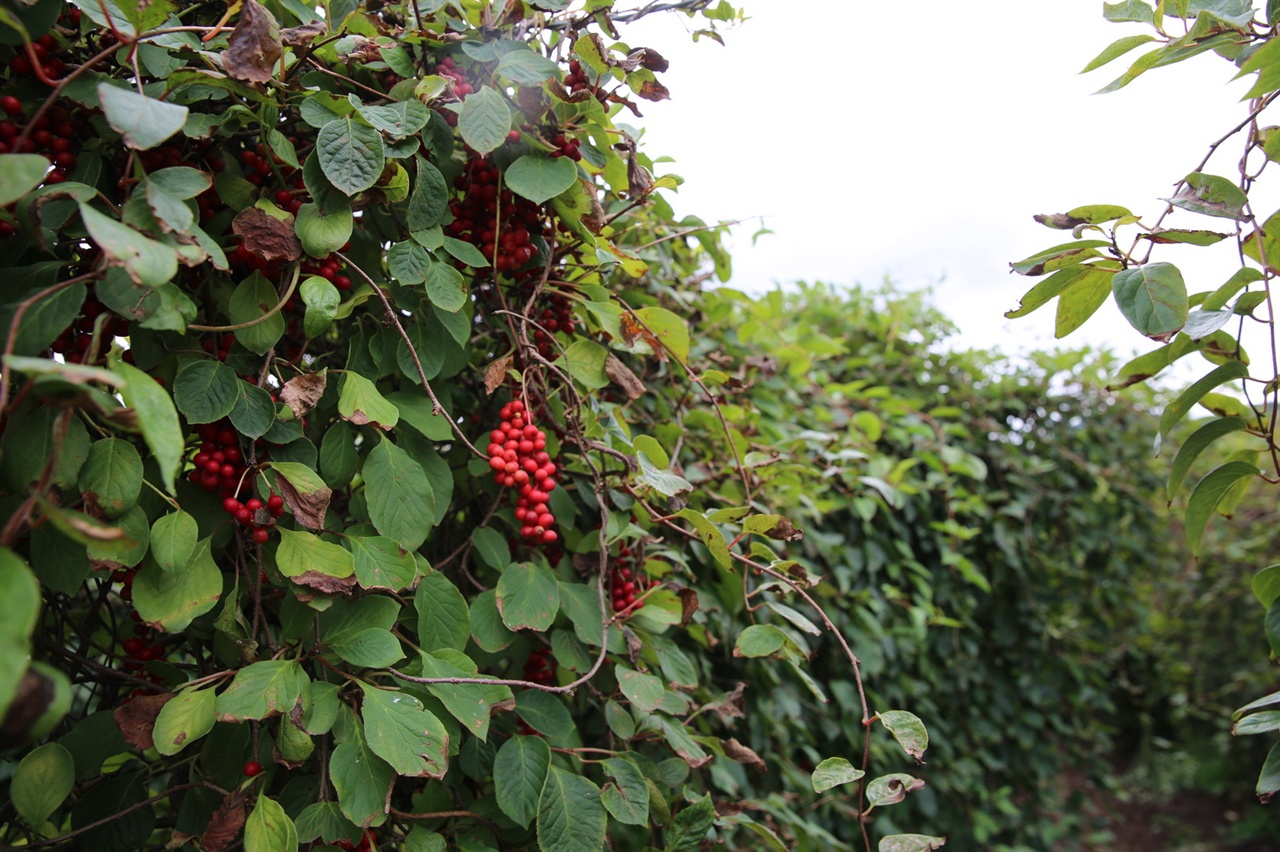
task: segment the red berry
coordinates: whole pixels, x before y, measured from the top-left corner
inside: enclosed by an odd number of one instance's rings
[[[262,508],[263,504],[261,500],[257,498],[252,498],[245,502],[246,508],[255,512]]]
[[[128,655],[132,656],[138,656],[145,650],[147,646],[144,640],[136,636],[126,639],[123,643],[123,648]]]
[[[252,536],[253,541],[258,544],[265,544],[269,538],[269,531],[264,528],[260,528],[253,531]]]
[[[18,98],[12,95],[6,95],[0,98],[0,108],[6,113],[11,116],[19,116],[22,112],[22,103]]]
[[[262,772],[263,768],[261,763],[257,761],[249,761],[244,764],[243,769],[244,776],[253,777],[258,775]]]
[[[225,511],[231,514],[234,514],[244,507],[238,500],[233,497],[229,497],[223,500],[223,507]]]

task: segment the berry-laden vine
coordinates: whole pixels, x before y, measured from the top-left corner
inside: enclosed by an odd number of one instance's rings
[[[645,102],[667,98],[660,53],[621,42],[624,23],[659,10],[685,14],[705,37],[742,16],[724,1],[688,0],[622,10],[608,0],[323,2],[241,0],[229,6],[179,0],[0,0],[0,255],[3,265],[0,479],[6,519],[0,534],[1,843],[29,848],[198,849],[593,849],[785,848],[792,837],[778,808],[802,822],[811,802],[779,799],[767,813],[735,795],[737,776],[770,760],[733,739],[748,666],[775,657],[802,675],[805,643],[747,602],[763,587],[823,616],[811,577],[785,551],[801,533],[758,501],[752,449],[734,425],[726,372],[695,362],[690,335],[701,280],[729,274],[723,227],[675,217],[663,194],[679,186],[636,143]],[[908,775],[869,777],[874,733],[919,760],[928,742],[923,723],[904,709],[873,712],[865,700],[850,725],[863,747],[813,767],[813,791],[861,814],[858,834],[871,849],[870,813],[920,788]],[[900,834],[879,839],[881,850],[932,850],[942,838]],[[714,455],[695,457],[681,434],[692,423],[716,436]],[[856,680],[859,660],[835,635]]]

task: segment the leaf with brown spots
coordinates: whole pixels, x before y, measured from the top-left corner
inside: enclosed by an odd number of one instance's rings
[[[282,498],[289,507],[299,524],[309,529],[320,530],[324,528],[324,521],[332,496],[332,491],[325,485],[310,491],[300,490],[295,484],[277,469],[276,485]]]
[[[232,223],[233,232],[239,236],[246,251],[266,261],[277,260],[294,261],[302,255],[302,246],[295,232],[292,219],[284,220],[277,219],[261,208],[249,207],[237,214]]]
[[[283,45],[291,47],[303,47],[309,44],[316,38],[326,33],[328,29],[326,23],[322,21],[315,21],[301,26],[287,28],[280,31],[280,38]]]
[[[244,791],[235,791],[228,794],[213,815],[201,839],[202,849],[206,852],[223,852],[234,843],[245,823],[246,817],[244,804],[245,796]]]
[[[658,101],[669,99],[669,91],[666,87],[654,80],[645,80],[636,92],[639,97],[652,101]]]
[[[240,17],[229,38],[228,47],[221,54],[223,68],[229,75],[238,79],[259,83],[266,83],[272,79],[282,54],[281,39],[277,22],[272,14],[255,0],[243,0]]]
[[[341,578],[336,577],[313,570],[292,578],[293,583],[327,594],[349,594],[356,582],[356,576],[352,576]]]
[[[731,738],[723,742],[723,746],[726,756],[738,763],[742,763],[762,771],[767,769],[765,762],[754,750],[742,744],[735,738]]]
[[[319,401],[326,387],[326,373],[322,372],[316,374],[300,375],[288,380],[283,386],[280,393],[280,401],[288,406],[296,418],[300,419],[310,412]]]
[[[628,400],[635,400],[642,396],[646,389],[644,384],[627,365],[616,356],[611,353],[606,358],[604,369],[605,375],[614,383],[621,387]]]
[[[171,693],[139,695],[114,710],[114,716],[118,727],[125,741],[136,748],[143,750],[154,748],[153,732],[155,721],[161,709],[175,696]]]

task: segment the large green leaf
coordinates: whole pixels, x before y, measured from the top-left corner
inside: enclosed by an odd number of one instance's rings
[[[50,167],[49,161],[44,155],[25,153],[7,153],[0,156],[0,206],[12,203],[40,184]]]
[[[265,354],[280,340],[286,329],[285,321],[281,313],[275,310],[280,300],[275,288],[268,279],[259,272],[255,272],[239,284],[232,293],[228,306],[228,312],[233,324],[248,324],[234,331],[238,343],[256,354]]]
[[[209,733],[216,722],[215,706],[216,698],[213,688],[181,692],[162,707],[154,726],[153,734],[156,750],[163,755],[173,755],[183,750],[187,745]]]
[[[429,692],[439,700],[450,714],[462,724],[467,731],[483,741],[487,740],[490,721],[490,696],[500,692],[506,698],[510,698],[510,690],[505,687],[493,687],[477,684],[453,683],[437,683],[426,685]],[[477,668],[473,662],[459,652],[451,649],[441,649],[434,654],[423,652],[420,656],[422,676],[430,678],[464,678],[477,676]]]
[[[236,403],[238,379],[233,369],[220,361],[209,359],[202,359],[189,362],[180,369],[173,381],[174,400],[178,408],[191,424],[214,423],[230,414]]]
[[[449,739],[447,731],[438,718],[424,707],[421,701],[408,693],[382,689],[361,683],[364,699],[361,712],[369,748],[397,772],[404,776],[442,778],[448,769]]]
[[[122,266],[133,282],[148,287],[160,287],[174,278],[178,269],[178,256],[173,248],[149,238],[138,231],[99,212],[87,203],[81,202],[79,206],[82,221],[91,238],[102,250],[113,266]]]
[[[391,591],[399,591],[411,585],[417,574],[417,565],[412,554],[403,550],[397,542],[382,536],[349,536],[344,542],[353,554],[355,572],[359,585],[366,589],[385,589]]]
[[[324,540],[312,533],[279,528],[280,544],[276,554],[277,566],[286,577],[297,578],[313,573],[340,579],[352,576],[354,572],[354,559],[351,553],[339,545]]]
[[[138,150],[146,150],[156,147],[183,128],[189,111],[186,106],[157,100],[127,89],[101,82],[97,88],[97,94],[108,123],[123,136],[126,146]]]
[[[366,486],[365,492],[370,518],[378,532],[397,542],[405,549],[411,551],[422,545],[432,527],[435,513],[435,496],[429,480],[421,465],[388,439],[384,437],[370,452],[364,463],[363,474]]]
[[[560,607],[559,585],[556,576],[550,570],[532,563],[517,563],[507,567],[499,579],[497,586],[497,605],[504,624],[512,630],[531,629],[538,632],[545,632],[555,619]]]
[[[363,726],[353,721],[346,739],[335,748],[330,758],[329,771],[343,814],[360,828],[380,825],[386,820],[393,784],[396,777],[395,770],[372,750],[367,740]]]
[[[1164,436],[1185,417],[1196,404],[1210,391],[1227,382],[1243,378],[1248,375],[1248,368],[1239,361],[1229,361],[1213,370],[1187,388],[1172,402],[1167,405],[1161,415],[1160,422],[1160,435]]]
[[[611,777],[612,781],[605,784],[601,791],[602,802],[611,815],[620,822],[634,825],[645,826],[649,825],[649,809],[650,801],[649,790],[644,776],[635,764],[625,758],[606,758],[602,765],[606,773]]]
[[[241,722],[248,719],[257,720],[292,712],[296,708],[305,707],[308,702],[310,681],[298,662],[291,660],[268,660],[254,663],[238,671],[227,689],[216,698],[215,706],[218,722]]]
[[[466,97],[459,113],[458,126],[464,141],[479,154],[489,154],[505,142],[511,126],[511,113],[504,97],[490,86],[486,85]]]
[[[29,825],[40,829],[49,817],[63,802],[73,789],[76,775],[74,761],[70,753],[58,743],[46,743],[27,754],[19,763],[12,776],[9,789],[11,801],[15,809]]]
[[[1117,305],[1133,327],[1148,337],[1164,343],[1186,324],[1189,311],[1188,296],[1185,283],[1178,268],[1169,263],[1152,263],[1116,272],[1112,279],[1112,288]]]
[[[440,571],[429,571],[419,582],[414,599],[418,617],[418,640],[424,651],[432,652],[443,648],[464,649],[470,633],[470,621],[467,603],[458,588]]]
[[[519,158],[508,167],[504,175],[505,182],[511,191],[537,204],[542,204],[573,186],[577,179],[577,170],[574,162],[566,157],[552,157],[539,153],[530,153]]]
[[[221,572],[211,553],[211,539],[206,539],[198,543],[183,566],[165,570],[149,559],[139,571],[133,585],[133,601],[138,613],[144,621],[164,632],[177,632],[183,630],[196,618],[212,610],[221,596],[223,585]]]
[[[549,771],[538,802],[537,817],[537,834],[539,847],[542,852],[585,852],[604,848],[607,814],[601,801],[599,788],[589,779],[552,765]]]
[[[321,127],[316,142],[316,150],[323,173],[333,186],[350,197],[373,186],[382,172],[385,162],[385,148],[381,134],[377,130],[350,117],[332,119]]]
[[[1208,522],[1221,501],[1232,486],[1237,484],[1240,480],[1257,476],[1260,472],[1255,465],[1240,461],[1232,461],[1217,467],[1197,483],[1189,499],[1186,514],[1186,531],[1193,553],[1199,554],[1201,537]]]
[[[295,223],[295,230],[304,250],[311,256],[322,258],[339,249],[350,240],[354,222],[351,209],[345,206],[329,212],[318,204],[306,203],[298,210]]]
[[[1189,436],[1181,445],[1171,465],[1166,495],[1170,500],[1174,497],[1192,464],[1206,448],[1223,436],[1244,429],[1246,425],[1245,419],[1238,417],[1212,418]]]
[[[395,405],[388,401],[371,381],[355,372],[347,372],[343,374],[339,390],[338,411],[343,418],[357,425],[372,424],[386,430],[393,429],[399,420],[399,412]]]
[[[278,802],[265,795],[260,795],[253,810],[246,821],[244,831],[245,849],[257,852],[298,852],[298,838],[295,825]]]
[[[136,503],[142,486],[143,478],[142,460],[135,447],[127,441],[115,438],[104,438],[91,444],[88,457],[79,474],[79,487],[82,492],[93,495],[99,508],[109,517],[117,517]]]
[[[540,737],[516,735],[510,738],[499,748],[493,766],[496,799],[503,812],[514,821],[527,828],[537,815],[539,799],[550,767],[551,753],[546,741]]]
[[[40,613],[42,596],[39,582],[23,561],[9,548],[0,548],[0,598],[3,602],[5,617],[0,619],[0,719],[4,716],[17,690],[19,681],[27,667],[30,650],[30,638]]]
[[[1245,208],[1248,204],[1248,198],[1234,182],[1222,177],[1197,172],[1187,175],[1181,189],[1176,196],[1167,200],[1176,207],[1209,216],[1239,220],[1245,218]]]

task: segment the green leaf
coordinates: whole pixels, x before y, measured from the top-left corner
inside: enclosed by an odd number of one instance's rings
[[[485,564],[499,572],[503,572],[511,562],[511,551],[505,537],[495,529],[486,526],[477,528],[471,532],[471,540],[477,553]]]
[[[703,847],[707,832],[711,829],[717,816],[709,793],[695,802],[683,808],[676,816],[672,839],[667,848],[667,852],[695,852]]]
[[[535,152],[520,157],[507,168],[504,177],[507,186],[512,192],[537,204],[542,204],[573,186],[577,179],[577,169],[574,161],[567,157],[550,157],[544,154]]]
[[[381,134],[374,128],[356,121],[348,116],[329,121],[320,129],[316,141],[316,150],[323,173],[332,185],[347,195],[352,196],[371,187],[377,182],[385,163],[385,149]]]
[[[923,835],[919,834],[896,834],[882,837],[877,848],[879,852],[931,852],[942,848],[946,843],[945,837]]]
[[[183,630],[196,618],[213,609],[222,594],[222,574],[211,554],[210,538],[199,542],[186,562],[180,567],[167,571],[150,561],[143,565],[133,584],[133,603],[142,619],[163,632],[177,632]]]
[[[260,795],[254,808],[245,823],[244,833],[245,849],[251,849],[257,852],[298,852],[298,838],[295,825],[278,802],[264,795]]]
[[[403,285],[412,286],[425,283],[429,271],[434,264],[430,252],[413,240],[407,240],[392,245],[386,254],[389,273]]]
[[[486,742],[490,720],[490,705],[489,694],[495,687],[473,684],[451,683],[426,684],[427,690],[441,702],[449,713],[463,725],[465,730]],[[477,677],[477,670],[470,660],[458,652],[443,648],[437,655],[424,652],[420,655],[423,677],[434,678]],[[510,693],[506,687],[497,687],[508,697]],[[467,664],[470,668],[463,668],[455,663]]]
[[[1252,590],[1258,600],[1265,609],[1269,609],[1274,602],[1280,598],[1280,564],[1273,564],[1257,572],[1252,580]]]
[[[1267,803],[1272,796],[1280,789],[1280,743],[1275,743],[1269,752],[1260,773],[1256,786],[1256,792],[1263,804]]]
[[[1273,602],[1267,610],[1264,620],[1264,631],[1273,656],[1280,654],[1280,618],[1280,604]]]
[[[528,689],[516,694],[516,713],[525,723],[546,736],[557,739],[570,736],[575,730],[573,720],[562,699],[555,695],[541,690]]]
[[[94,442],[91,446],[88,457],[79,474],[79,488],[81,492],[95,495],[98,507],[110,518],[118,516],[136,503],[142,486],[143,472],[142,460],[134,446],[127,441],[115,438],[105,438]]]
[[[325,279],[318,276],[309,276],[300,284],[299,293],[306,307],[303,323],[304,335],[308,338],[318,337],[330,327],[336,317],[338,307],[342,298],[336,287]]]
[[[1156,36],[1149,34],[1139,34],[1120,38],[1107,47],[1084,67],[1080,73],[1086,73],[1103,66],[1137,47],[1155,40]]]
[[[606,758],[602,765],[606,773],[613,779],[612,783],[606,783],[601,792],[602,803],[611,815],[620,822],[640,826],[649,826],[649,791],[643,775],[635,764],[623,758]]]
[[[347,422],[337,421],[326,431],[321,444],[319,456],[320,470],[327,485],[333,488],[340,488],[350,483],[354,476],[358,459],[355,443],[355,432]]]
[[[1137,22],[1149,24],[1153,23],[1153,10],[1149,4],[1140,0],[1120,0],[1120,2],[1112,3],[1104,3],[1104,16],[1107,20],[1115,22]]]
[[[692,509],[686,508],[677,513],[677,516],[689,521],[717,564],[726,571],[732,572],[732,561],[722,532],[710,521],[706,517]]]
[[[4,717],[17,690],[20,679],[27,668],[30,652],[30,638],[38,619],[41,608],[42,594],[39,582],[24,562],[9,548],[0,548],[0,600],[4,601],[5,618],[0,618],[0,718]]]
[[[1132,326],[1146,336],[1165,343],[1185,324],[1189,310],[1188,296],[1185,283],[1179,270],[1170,263],[1151,263],[1118,272],[1112,277],[1112,287],[1117,305]]]
[[[470,631],[470,621],[467,604],[461,593],[445,575],[438,571],[431,571],[421,578],[414,597],[415,605],[418,615],[418,640],[423,650],[430,652],[445,648],[464,650]]]
[[[665,308],[655,307],[644,307],[635,311],[635,315],[671,356],[681,363],[687,362],[690,351],[690,337],[686,320]]]
[[[293,660],[271,660],[257,662],[239,670],[226,690],[216,697],[215,708],[218,721],[236,723],[248,720],[259,720],[290,713],[296,708],[302,709],[308,704],[310,682],[300,664]]]
[[[370,452],[364,463],[363,474],[366,485],[365,494],[371,520],[378,532],[398,542],[405,550],[412,551],[422,545],[433,525],[435,510],[434,492],[423,468],[403,450],[384,437]],[[394,404],[386,403],[394,412]]]
[[[550,750],[545,740],[540,737],[516,735],[508,739],[498,750],[493,767],[496,800],[501,811],[522,827],[528,828],[537,814],[540,795],[547,777],[551,758]]]
[[[1193,463],[1205,449],[1218,439],[1233,432],[1243,430],[1247,425],[1244,419],[1239,417],[1227,417],[1211,419],[1189,436],[1181,445],[1170,467],[1170,473],[1166,491],[1167,498],[1172,500]]]
[[[338,411],[343,418],[357,425],[373,424],[384,430],[390,430],[399,422],[399,412],[395,405],[389,402],[368,379],[356,372],[348,371],[343,374],[339,392]]]
[[[901,748],[918,763],[923,763],[923,755],[928,746],[928,733],[922,721],[910,712],[897,710],[879,712],[877,716],[886,729],[890,732]]]
[[[10,800],[20,816],[32,827],[39,829],[64,801],[73,789],[76,775],[73,757],[65,748],[56,743],[47,743],[31,751],[18,763],[9,785]]]
[[[402,139],[417,133],[426,125],[431,113],[422,102],[416,99],[412,99],[376,106],[365,105],[358,107],[358,112],[370,125],[394,139]]]
[[[148,287],[159,287],[175,277],[178,267],[178,256],[173,248],[149,238],[134,229],[99,212],[87,203],[81,202],[79,206],[81,218],[90,237],[102,250],[113,266],[121,266],[133,282]]]
[[[179,753],[190,743],[206,735],[212,730],[216,720],[215,710],[216,696],[213,688],[180,692],[162,707],[156,719],[153,734],[156,749],[160,754],[168,756]]]
[[[358,584],[364,589],[384,589],[397,592],[409,587],[417,576],[417,566],[412,554],[403,550],[394,540],[380,536],[350,536],[344,541],[354,556],[354,567]]]
[[[101,82],[97,87],[97,95],[106,118],[111,127],[122,135],[127,146],[136,150],[146,150],[156,147],[181,130],[186,122],[189,111],[187,107],[150,98],[128,89]]]
[[[607,818],[598,787],[588,779],[552,765],[540,794],[537,809],[537,834],[539,849],[543,852],[591,852],[604,848]]]
[[[351,208],[343,206],[329,211],[315,203],[304,203],[296,213],[295,230],[304,250],[313,257],[322,258],[340,249],[350,240],[354,221]]]
[[[1233,725],[1231,732],[1233,736],[1264,734],[1269,734],[1280,731],[1280,711],[1264,711],[1246,717]]]
[[[610,381],[605,370],[608,354],[605,348],[593,340],[579,338],[570,344],[556,361],[560,365],[577,381],[587,388],[593,390],[599,390],[609,385]]]
[[[276,553],[277,568],[287,577],[298,578],[312,572],[339,579],[352,576],[355,572],[353,555],[341,546],[323,540],[311,532],[290,530],[277,527],[280,537],[280,543]]]
[[[1231,487],[1241,480],[1250,477],[1257,476],[1260,472],[1255,465],[1240,461],[1232,461],[1217,467],[1197,483],[1190,496],[1186,512],[1186,530],[1193,554],[1199,555],[1199,548],[1204,529],[1220,502]]]
[[[1234,182],[1222,177],[1197,172],[1187,175],[1178,193],[1172,198],[1167,199],[1173,206],[1212,217],[1226,218],[1239,221],[1247,217],[1244,209],[1248,204],[1248,198]]]
[[[20,198],[43,182],[45,174],[50,168],[50,161],[44,155],[25,153],[10,153],[0,155],[0,206],[6,206]]]
[[[618,663],[615,667],[615,672],[620,689],[631,704],[642,713],[651,713],[661,704],[665,691],[663,681],[659,678],[649,674],[638,672]]]
[[[855,768],[847,759],[836,757],[823,759],[811,773],[811,782],[815,792],[820,793],[840,785],[859,780],[865,775],[865,771]]]
[[[517,636],[503,624],[496,605],[496,591],[489,589],[476,596],[472,601],[470,607],[470,633],[477,646],[489,653],[496,653],[510,646]]]
[[[535,86],[548,79],[561,77],[559,65],[525,46],[504,53],[495,69],[495,73],[503,76],[516,83]]]
[[[466,304],[468,296],[465,281],[460,272],[451,264],[437,261],[429,264],[426,271],[425,282],[426,293],[432,304],[441,310],[450,313],[456,313]]]
[[[369,748],[403,776],[442,778],[448,769],[448,733],[438,718],[428,711],[418,699],[408,693],[381,689],[361,683],[364,699],[361,712]]]
[[[459,113],[458,128],[466,144],[482,155],[494,151],[506,141],[511,125],[511,114],[504,97],[490,86],[485,85],[465,98]]]
[[[255,440],[266,434],[275,422],[276,408],[270,394],[265,389],[238,378],[235,384],[235,402],[229,416],[232,424],[236,431],[245,436]]]
[[[539,632],[545,632],[554,621],[560,607],[559,585],[556,577],[549,569],[530,563],[517,563],[509,566],[500,576],[496,589],[496,602],[504,624],[512,630],[530,629]]]
[[[1052,247],[1022,260],[1010,264],[1011,268],[1020,274],[1034,277],[1077,265],[1093,258],[1103,256],[1098,249],[1108,247],[1110,243],[1100,240],[1083,240]]]
[[[332,650],[345,661],[357,667],[370,668],[384,668],[392,665],[405,657],[399,640],[389,630],[378,627],[370,627],[331,643]]]
[[[1159,432],[1160,436],[1167,436],[1170,430],[1180,422],[1207,393],[1225,383],[1248,376],[1248,368],[1239,361],[1230,361],[1216,368],[1183,391],[1176,400],[1166,406],[1160,417]]]
[[[446,235],[443,239],[443,247],[449,255],[473,268],[483,268],[491,265],[478,248],[470,243]],[[465,343],[461,339],[458,343]]]
[[[747,627],[739,635],[734,647],[734,656],[753,658],[770,656],[781,650],[787,643],[787,635],[773,625],[755,624]]]
[[[385,821],[396,773],[370,746],[366,738],[365,727],[353,721],[347,738],[335,748],[330,758],[329,771],[343,814],[357,826],[363,828],[380,825]]]
[[[237,377],[235,371],[224,363],[213,359],[201,359],[186,363],[178,372],[173,381],[174,402],[190,424],[211,423],[220,420],[230,414],[237,401]]]
[[[431,163],[420,157],[415,157],[416,177],[406,213],[406,224],[410,232],[422,231],[439,224],[448,208],[450,197],[449,187],[440,171]]]
[[[275,288],[268,279],[259,272],[255,272],[239,284],[233,292],[228,303],[228,314],[233,324],[254,323],[248,326],[236,329],[234,333],[238,342],[251,351],[261,355],[269,351],[283,336],[286,326],[280,311],[267,315],[277,307],[280,300]]]

